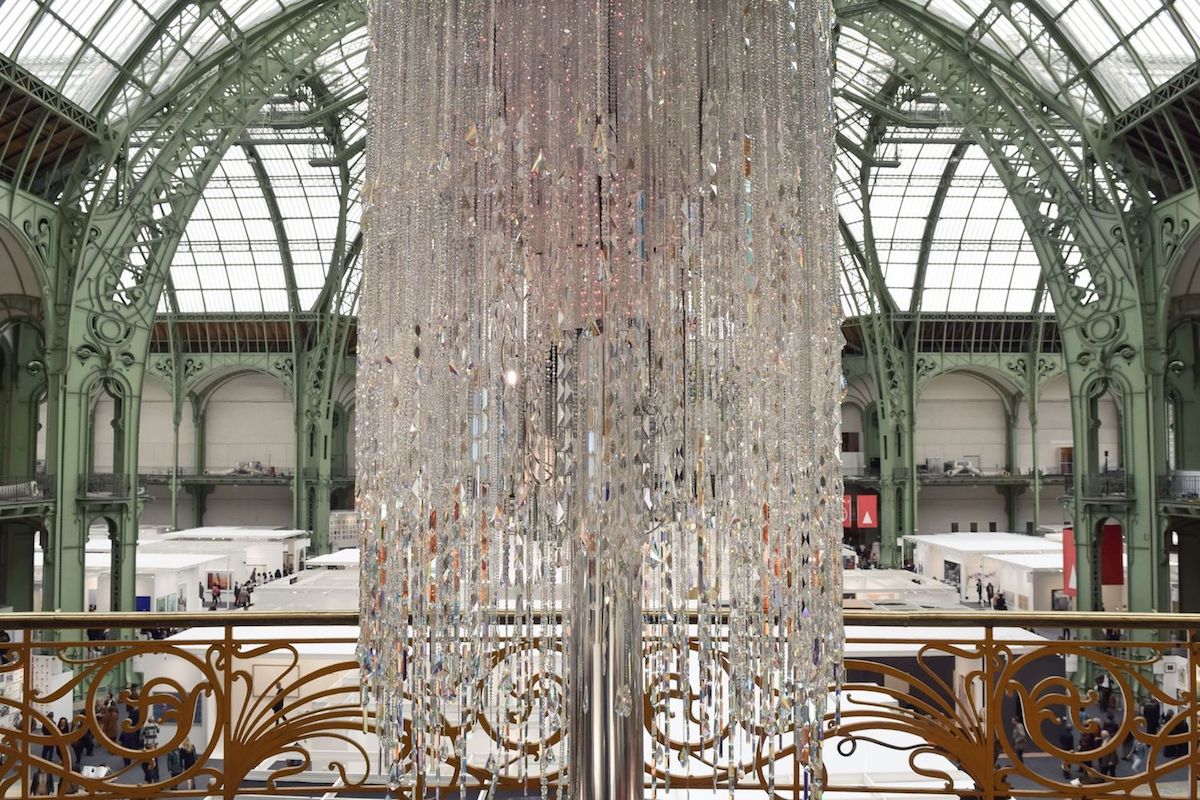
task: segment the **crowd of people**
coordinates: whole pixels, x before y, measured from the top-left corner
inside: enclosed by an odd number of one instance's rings
[[[1008,606],[1005,592],[996,588],[990,581],[985,586],[981,577],[976,577],[975,582],[975,589],[979,605],[983,608],[985,593],[987,606],[995,610],[1002,611],[1008,610]]]
[[[138,783],[160,783],[164,765],[168,775],[173,778],[186,775],[197,762],[196,748],[188,737],[177,746],[165,750],[160,746],[161,721],[153,712],[153,705],[144,702],[138,684],[132,684],[115,697],[112,691],[95,701],[90,721],[81,714],[72,721],[49,712],[42,721],[40,732],[44,739],[39,752],[41,760],[62,765],[69,776],[80,775],[86,766],[138,770]],[[38,769],[31,774],[31,796],[73,795],[78,789],[68,776],[63,778],[64,786],[57,786],[54,773]],[[192,777],[181,777],[179,781],[170,783],[168,789],[196,789]],[[94,729],[103,737],[98,741]],[[122,766],[115,767],[118,759]]]
[[[1120,708],[1112,677],[1104,671],[1097,678],[1093,687],[1095,704],[1080,712],[1078,730],[1067,716],[1062,720],[1055,740],[1053,732],[1050,739],[1066,757],[1060,762],[1063,778],[1077,786],[1098,784],[1122,774],[1131,775],[1142,773],[1149,767],[1149,750],[1145,739],[1164,730],[1181,739],[1186,737],[1189,727],[1189,715],[1177,708],[1166,714],[1161,702],[1154,696],[1144,697],[1139,706],[1129,709]],[[1026,752],[1031,748],[1031,738],[1019,708],[1010,721],[1008,739],[1012,749],[1011,761],[1024,764]],[[1188,755],[1188,743],[1182,742],[1169,745],[1163,749],[1162,756],[1168,759],[1178,758]],[[1129,712],[1145,720],[1123,728],[1123,718]],[[1127,770],[1120,770],[1121,763],[1129,764]],[[997,759],[1001,752],[997,741]]]
[[[257,587],[272,580],[279,580],[293,574],[294,570],[291,566],[283,569],[277,569],[272,573],[266,570],[260,571],[253,569],[248,579],[243,583],[235,581],[231,589],[227,587],[223,587],[219,581],[211,581],[208,587],[208,592],[210,599],[208,605],[209,609],[214,611],[221,608],[222,600],[227,590],[231,592],[232,598],[231,608],[248,609],[252,602],[252,594]],[[205,588],[201,583],[201,597],[204,598]]]

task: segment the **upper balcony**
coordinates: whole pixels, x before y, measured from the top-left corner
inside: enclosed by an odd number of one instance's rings
[[[1200,516],[1200,470],[1177,470],[1168,475],[1159,477],[1157,484],[1159,502],[1168,507],[1172,513],[1190,516]]]
[[[548,685],[561,686],[561,627],[554,617],[535,620],[522,637],[497,635],[480,667],[452,685],[474,700],[443,727],[442,744],[416,753],[408,698],[400,760],[424,765],[419,787],[403,782],[391,792],[381,774],[371,706],[363,709],[353,613],[249,613],[98,615],[7,615],[3,627],[16,633],[0,661],[0,747],[0,797],[28,797],[38,772],[52,776],[55,794],[98,798],[233,797],[479,797],[494,780],[500,797],[538,795],[541,775],[554,795],[565,751],[560,736],[543,743],[529,736],[530,721],[550,711]],[[936,612],[846,612],[845,682],[825,706],[824,770],[829,798],[963,797],[1010,798],[1190,797],[1196,782],[1200,708],[1194,688],[1200,666],[1200,615],[1145,615]],[[702,645],[692,625],[688,648],[655,636],[657,625],[646,628],[646,797],[690,787],[694,797],[762,798],[805,798],[796,742],[788,730],[773,735],[709,720],[710,736],[689,713],[703,691],[697,668],[656,681],[655,665],[698,659],[698,648],[722,646],[720,635]],[[106,632],[131,629],[166,638],[113,639]],[[1029,737],[1023,748],[1013,736],[1014,719],[1023,719]],[[195,761],[172,756],[187,740],[195,747]],[[724,685],[729,664],[717,657],[718,683]],[[50,724],[50,714],[70,720],[66,732]],[[131,673],[141,688],[125,686]]]
[[[1082,485],[1080,499],[1107,502],[1131,502],[1135,497],[1133,477],[1125,471],[1113,470],[1107,472],[1081,475]],[[1075,493],[1075,485],[1073,479],[1068,477],[1065,485],[1066,489],[1065,494],[1073,497]]]

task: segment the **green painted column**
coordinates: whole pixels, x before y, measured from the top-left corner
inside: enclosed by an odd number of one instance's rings
[[[880,445],[879,519],[880,551],[880,565],[886,568],[895,567],[897,560],[897,544],[903,528],[904,513],[898,500],[898,490],[901,486],[897,476],[898,462],[898,445],[899,433],[896,426],[889,424],[887,420],[882,420],[879,429],[881,434]]]
[[[309,453],[311,445],[305,420],[305,395],[303,388],[308,371],[307,367],[306,352],[298,347],[293,354],[294,364],[294,376],[292,388],[293,411],[294,461],[292,486],[293,502],[293,527],[297,529],[309,529],[309,522],[306,471],[311,459]],[[318,555],[314,542],[308,551]]]
[[[1005,410],[1006,430],[1005,449],[1006,469],[1011,476],[1018,473],[1019,452],[1019,417],[1020,393],[1005,401]],[[1019,522],[1019,498],[1022,487],[1010,485],[999,488],[1004,499],[1008,531],[1020,533],[1021,529]]]
[[[1030,382],[1030,390],[1027,402],[1027,417],[1030,429],[1031,484],[1032,488],[1032,521],[1035,534],[1041,526],[1040,510],[1042,482],[1038,451],[1039,444],[1038,435],[1038,405],[1041,399],[1036,376]]]
[[[172,392],[172,452],[171,473],[169,491],[170,508],[169,517],[171,529],[178,530],[178,503],[180,487],[180,428],[182,420],[182,409],[183,397],[177,385]]]
[[[1157,475],[1165,470],[1165,450],[1156,438],[1157,418],[1166,409],[1161,397],[1161,376],[1150,375],[1143,386],[1127,392],[1124,399],[1122,460],[1127,472],[1134,501],[1129,509],[1124,537],[1128,563],[1126,582],[1128,589],[1128,609],[1133,612],[1166,611],[1170,606],[1169,562],[1164,523],[1159,517],[1157,506]]]
[[[899,500],[901,507],[901,535],[915,533],[918,527],[918,498],[920,487],[916,467],[915,445],[916,405],[915,398],[910,397],[908,411],[901,419],[900,452],[903,479],[899,485]],[[890,560],[881,564],[886,567],[902,567],[902,558],[898,547],[893,547]]]
[[[87,468],[87,449],[84,444],[91,433],[89,422],[91,415],[90,392],[91,376],[85,368],[66,369],[65,363],[51,374],[48,397],[47,465],[49,473],[57,475],[55,490],[55,517],[48,534],[49,543],[44,555],[43,586],[43,609],[47,611],[80,612],[84,610],[85,556],[88,522],[86,510],[79,501],[81,477]]]
[[[206,398],[191,394],[189,398],[191,404],[194,434],[193,455],[192,464],[196,476],[203,476],[206,468]],[[193,508],[192,527],[198,528],[204,526],[207,496],[211,493],[213,487],[197,484],[193,484],[186,489],[193,498]]]
[[[122,479],[125,488],[124,499],[114,505],[115,537],[112,544],[113,595],[111,609],[122,611],[135,611],[139,509],[138,461],[143,372],[137,365],[127,372],[127,394],[121,398],[118,429],[120,442],[114,453],[114,478]]]
[[[1072,480],[1072,525],[1074,532],[1076,556],[1076,580],[1077,594],[1074,609],[1082,611],[1099,611],[1100,603],[1098,557],[1094,532],[1096,521],[1089,506],[1084,500],[1085,479],[1089,471],[1087,465],[1092,457],[1089,451],[1094,449],[1093,405],[1090,398],[1084,395],[1085,376],[1082,369],[1069,370],[1074,458]]]

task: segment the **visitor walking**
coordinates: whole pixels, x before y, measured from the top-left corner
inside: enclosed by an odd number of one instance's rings
[[[1135,774],[1140,773],[1146,765],[1146,759],[1148,751],[1146,743],[1139,739],[1135,739],[1132,750],[1132,756],[1131,771]]]
[[[1023,763],[1024,753],[1028,743],[1028,735],[1025,727],[1018,717],[1013,717],[1012,722],[1012,727],[1011,742],[1018,762]]]
[[[1065,753],[1073,753],[1075,750],[1075,742],[1074,731],[1069,720],[1065,720],[1063,727],[1059,735],[1059,748]],[[1065,777],[1071,777],[1073,770],[1073,766],[1071,762],[1065,758],[1062,762],[1062,772]]]

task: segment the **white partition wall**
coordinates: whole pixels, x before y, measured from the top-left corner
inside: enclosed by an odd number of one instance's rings
[[[205,409],[205,463],[208,468],[218,470],[231,467],[240,462],[259,461],[265,466],[291,470],[295,462],[295,441],[293,403],[285,387],[278,381],[266,375],[251,373],[232,378],[213,391]]]
[[[932,461],[943,462],[968,457],[985,473],[998,471],[1006,465],[1006,416],[1003,402],[995,390],[983,381],[968,374],[952,373],[932,379],[922,390],[917,402],[914,451],[919,465]]]

